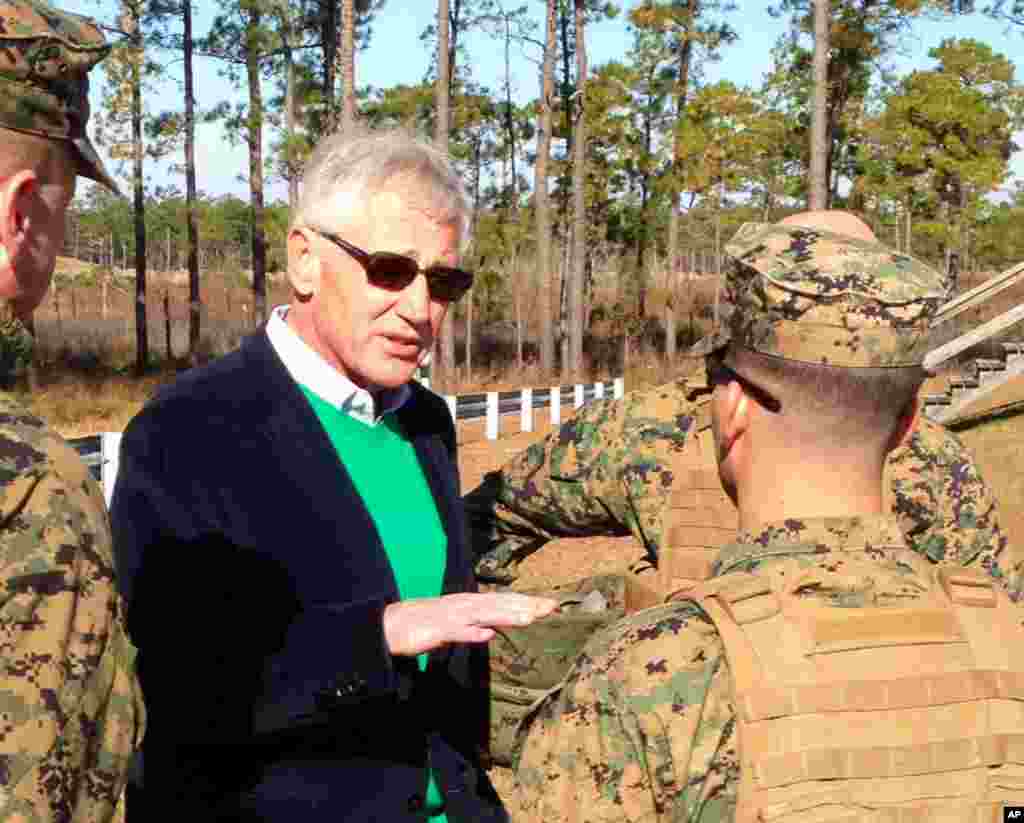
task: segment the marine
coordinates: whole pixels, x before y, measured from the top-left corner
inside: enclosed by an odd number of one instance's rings
[[[700,581],[719,546],[736,532],[736,510],[718,486],[711,436],[707,380],[701,372],[657,387],[628,392],[621,400],[605,399],[588,404],[558,429],[527,447],[465,495],[479,579],[503,583],[515,581],[520,562],[556,537],[634,536],[648,557],[633,567],[641,571],[659,565],[659,585],[668,591]],[[1000,522],[997,502],[968,449],[951,431],[919,414],[906,440],[888,455],[886,466],[887,503],[912,547],[935,562],[985,569],[1015,601],[1024,596],[1024,561],[1011,552]],[[871,230],[852,214],[831,211],[824,220],[855,237],[868,238]]]
[[[822,229],[816,219],[743,226],[727,248],[733,260],[721,296],[728,313],[693,352],[704,357],[709,381],[712,435],[720,485],[737,506],[739,533],[718,551],[707,580],[680,593],[671,602],[636,612],[593,635],[560,687],[542,702],[529,725],[516,772],[517,821],[700,821],[948,821],[1000,819],[1000,809],[1024,795],[1024,772],[1018,742],[1024,734],[1024,663],[1017,652],[1024,638],[1020,609],[987,571],[938,564],[911,544],[882,490],[885,456],[906,439],[917,411],[929,319],[945,297],[940,274],[875,242]]]
[[[88,117],[88,71],[110,52],[99,27],[86,19],[60,11],[39,0],[0,0],[0,384],[0,561],[4,596],[0,602],[0,764],[0,820],[33,823],[124,821],[125,791],[131,760],[144,734],[145,712],[134,666],[135,649],[125,631],[123,605],[116,588],[109,522],[101,490],[74,450],[40,419],[25,409],[12,390],[32,358],[31,316],[46,293],[63,239],[65,214],[80,174],[118,191],[84,131]]]

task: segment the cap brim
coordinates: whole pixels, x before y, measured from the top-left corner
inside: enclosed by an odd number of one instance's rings
[[[107,171],[97,152],[87,137],[83,136],[71,141],[78,152],[80,163],[79,174],[83,176],[96,181],[103,185],[119,197],[125,197],[112,177]]]

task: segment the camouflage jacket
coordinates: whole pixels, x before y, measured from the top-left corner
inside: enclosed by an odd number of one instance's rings
[[[3,565],[4,595],[0,603],[0,658],[5,662],[0,687],[3,733],[0,737],[0,819],[42,823],[48,821],[95,823],[124,820],[124,792],[131,755],[142,739],[144,710],[134,665],[135,650],[125,633],[121,600],[115,585],[109,523],[101,491],[74,450],[6,393],[0,393],[0,548]]]
[[[591,403],[555,431],[528,447],[465,496],[479,577],[507,582],[515,579],[514,565],[555,537],[620,536],[632,534],[655,559],[663,540],[662,519],[674,485],[673,458],[700,429],[710,425],[707,397],[689,399],[685,379],[650,389],[627,393],[621,401],[607,399]],[[1024,563],[1010,559],[995,500],[966,448],[950,431],[922,416],[907,443],[890,454],[887,466],[887,502],[900,521],[911,546],[936,561],[982,566],[1002,582],[1012,598],[1019,599],[1024,591]]]
[[[560,692],[543,704],[528,731],[516,774],[518,810],[513,810],[516,821],[611,823],[716,823],[733,820],[739,776],[733,682],[718,631],[704,612],[693,601],[679,601],[647,609],[625,618],[590,639]],[[877,570],[862,587],[815,587],[808,595],[842,607],[906,605],[931,587],[933,564],[908,547],[897,520],[888,515],[857,518],[791,519],[739,534],[736,543],[722,548],[718,565],[722,574],[765,568],[792,579],[809,569],[836,569],[851,552],[860,564]]]

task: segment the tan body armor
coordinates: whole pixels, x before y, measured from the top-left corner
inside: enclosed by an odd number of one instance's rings
[[[711,581],[682,596],[699,602],[714,622],[723,641],[734,684],[741,772],[736,823],[974,823],[1002,821],[1002,805],[1024,799],[1024,635],[1020,610],[982,574],[967,570],[933,569],[931,588],[922,592],[920,576],[903,577],[845,552],[834,565],[844,574],[780,562],[753,573],[732,573]],[[877,601],[901,604],[887,607],[844,607],[822,599],[814,592],[863,590],[882,580],[889,595]]]
[[[711,568],[720,548],[734,539],[738,528],[738,511],[722,488],[717,469],[712,432],[706,417],[706,403],[697,416],[697,433],[693,441],[688,443],[672,468],[674,479],[663,526],[664,545],[660,547],[658,558],[657,588],[666,594],[690,588],[710,577]]]

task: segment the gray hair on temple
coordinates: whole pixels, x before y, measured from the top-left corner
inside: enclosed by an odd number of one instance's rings
[[[417,199],[417,206],[437,217],[440,222],[457,224],[459,232],[460,249],[464,251],[469,240],[470,208],[464,185],[447,154],[431,144],[402,129],[372,131],[360,125],[352,129],[329,135],[316,146],[304,168],[297,207],[292,218],[293,226],[316,225],[318,212],[326,202],[340,194],[348,195],[356,202],[368,203],[372,195],[388,190],[390,183],[401,181],[402,186],[411,185]]]

